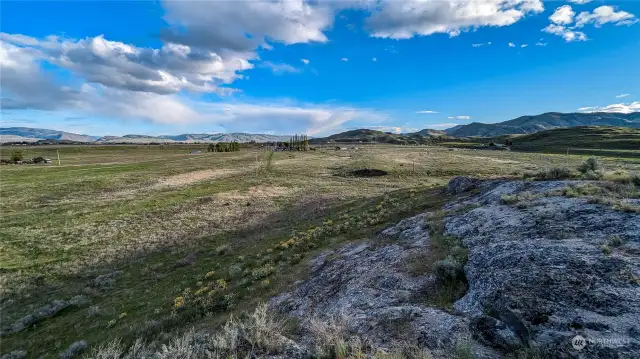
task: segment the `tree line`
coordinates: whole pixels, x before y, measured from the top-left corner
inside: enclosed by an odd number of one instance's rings
[[[288,142],[278,142],[277,145],[278,148],[287,150],[292,151],[309,151],[310,149],[307,135],[296,135],[291,136]]]
[[[207,150],[207,152],[232,152],[239,151],[240,149],[240,144],[237,142],[216,142],[218,143],[213,143],[208,145]]]

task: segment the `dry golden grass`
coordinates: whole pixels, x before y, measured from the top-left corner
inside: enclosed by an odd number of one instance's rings
[[[438,147],[396,146],[365,146],[357,150],[340,151],[324,148],[308,152],[274,152],[270,169],[266,170],[265,155],[261,148],[246,149],[236,153],[217,153],[187,154],[194,146],[98,146],[61,148],[63,166],[2,166],[0,178],[0,263],[3,298],[2,306],[3,320],[9,323],[36,310],[52,299],[67,299],[79,294],[87,295],[91,303],[40,323],[34,331],[26,331],[3,338],[3,351],[25,349],[38,356],[82,339],[92,345],[117,336],[129,341],[141,324],[151,320],[172,323],[168,311],[172,309],[176,298],[189,288],[205,290],[206,281],[224,279],[230,286],[216,295],[238,295],[233,301],[240,308],[249,308],[256,299],[268,297],[305,274],[305,257],[321,247],[366,236],[400,215],[423,210],[433,195],[429,190],[446,184],[453,175],[488,177],[520,176],[524,173],[560,166],[577,167],[586,158],[579,156],[549,155],[494,151],[454,150]],[[278,244],[291,238],[292,231],[315,229],[323,239],[314,239],[309,248],[281,249]],[[601,158],[604,172],[631,172],[640,170],[640,159]],[[97,276],[115,270],[124,273],[111,289],[96,289],[86,284]],[[382,197],[405,193],[411,189],[415,192],[397,201],[397,207],[371,212]],[[272,273],[251,283],[243,283],[241,277],[270,263],[279,263]],[[377,168],[390,172],[386,177],[358,178],[347,174],[357,168]],[[25,149],[33,156],[51,157],[51,147]],[[333,216],[345,213],[351,224],[339,223]],[[176,328],[197,318],[182,315]],[[328,217],[336,222],[330,229],[321,224]],[[214,322],[226,309],[209,315]],[[210,279],[205,273],[216,272]]]

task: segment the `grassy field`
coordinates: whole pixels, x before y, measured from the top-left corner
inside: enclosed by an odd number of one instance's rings
[[[513,142],[512,150],[524,152],[555,153],[561,154],[569,152],[574,154],[615,157],[640,157],[640,129],[620,127],[609,127],[599,126],[597,127],[577,127],[548,130],[526,135],[512,135],[489,138],[473,138],[458,142],[446,140],[443,145],[451,147],[476,148],[486,147],[491,142],[503,144],[507,138]]]
[[[41,156],[54,159],[60,154],[61,164],[0,166],[0,269],[2,284],[2,354],[21,349],[31,357],[55,357],[74,341],[85,340],[92,346],[118,337],[127,343],[137,337],[164,338],[161,333],[196,326],[216,326],[232,313],[249,309],[281,291],[295,281],[305,277],[309,259],[315,252],[347,242],[370,237],[389,224],[414,213],[437,208],[445,199],[441,189],[452,176],[508,177],[558,166],[576,168],[586,156],[456,149],[442,147],[371,145],[355,149],[335,151],[329,147],[307,152],[266,152],[258,147],[230,153],[206,153],[204,145],[176,145],[168,146],[100,146],[20,147],[26,158]],[[640,172],[640,158],[605,156],[600,159],[607,173]],[[350,170],[375,167],[389,172],[387,176],[363,179],[349,175]],[[1,157],[8,158],[15,147],[1,147]],[[4,329],[22,321],[24,328]],[[204,150],[199,154],[188,153],[197,149]]]

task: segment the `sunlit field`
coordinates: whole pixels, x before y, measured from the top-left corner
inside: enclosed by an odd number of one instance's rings
[[[100,146],[20,147],[26,158],[40,156],[53,159],[52,165],[5,165],[1,167],[0,265],[2,272],[2,354],[19,349],[29,350],[29,357],[57,353],[77,340],[86,340],[90,346],[119,337],[127,343],[137,337],[194,326],[217,325],[235,311],[250,309],[305,275],[310,256],[322,249],[371,236],[394,221],[443,203],[442,188],[452,176],[465,175],[488,178],[513,177],[554,167],[575,168],[587,157],[573,154],[547,154],[416,146],[366,145],[339,150],[323,146],[307,152],[269,152],[258,146],[227,153],[206,153],[206,145]],[[639,157],[600,157],[605,172],[612,176],[640,171]],[[364,178],[352,175],[352,170],[370,168],[387,171],[387,176]],[[2,147],[3,159],[16,148]],[[45,308],[46,315],[24,318]],[[21,320],[25,327],[5,330]],[[184,298],[200,298],[191,303]],[[303,241],[305,246],[292,246]]]

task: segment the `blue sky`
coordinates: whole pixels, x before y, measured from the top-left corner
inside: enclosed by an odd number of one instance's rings
[[[42,127],[95,135],[160,134],[228,132],[305,133],[318,136],[354,128],[371,128],[405,133],[425,128],[441,129],[471,122],[498,122],[521,116],[553,111],[568,112],[605,110],[623,112],[640,111],[640,22],[640,2],[584,0],[545,2],[539,0],[327,1],[214,1],[44,2],[2,1],[0,31],[2,126]]]

